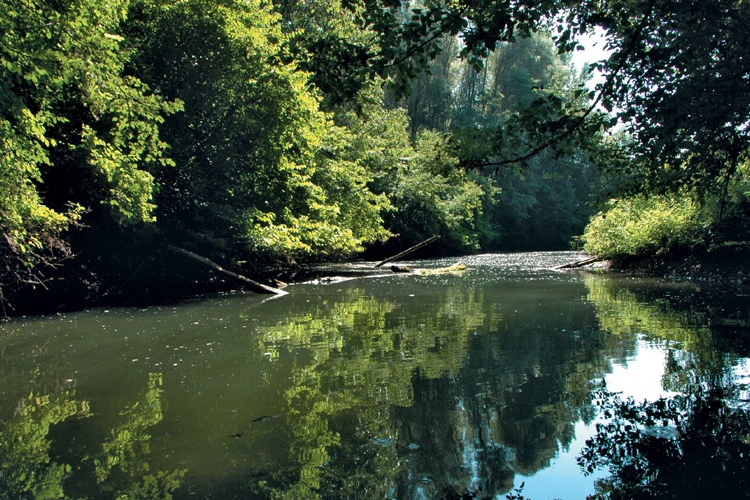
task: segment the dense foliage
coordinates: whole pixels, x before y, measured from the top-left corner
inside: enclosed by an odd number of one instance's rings
[[[613,164],[613,169],[626,178],[622,198],[594,219],[585,232],[589,251],[608,257],[645,256],[655,253],[708,252],[747,241],[747,153],[750,142],[747,126],[750,70],[742,49],[747,33],[742,26],[750,15],[749,5],[734,1],[673,3],[652,1],[643,8],[639,21],[614,25],[607,39],[617,55],[600,65],[611,75],[604,105],[628,122],[630,160]],[[646,193],[656,198],[632,197],[634,192]],[[620,232],[617,241],[609,236]]]
[[[272,264],[351,256],[366,250],[388,254],[438,233],[443,237],[434,252],[516,249],[564,248],[582,230],[597,200],[643,192],[666,197],[615,202],[614,209],[646,207],[658,219],[661,204],[689,198],[711,238],[695,234],[695,224],[659,226],[642,241],[614,242],[631,252],[656,251],[669,244],[744,242],[743,230],[716,238],[729,225],[745,228],[747,175],[749,72],[744,53],[750,6],[735,0],[709,2],[548,0],[540,2],[398,2],[383,0],[266,3],[234,0],[122,0],[102,6],[90,0],[26,2],[3,0],[0,18],[0,222],[3,295],[25,282],[45,283],[45,277],[62,276],[98,294],[116,284],[131,283],[138,273],[172,275],[177,272],[164,248],[177,245],[249,272]],[[601,29],[612,57],[597,64],[604,80],[592,91],[569,62],[576,36]],[[609,255],[620,251],[595,242],[608,225],[597,222],[586,232],[591,251]],[[74,255],[59,274],[44,268]]]
[[[94,1],[84,0],[63,3],[42,2],[38,5],[23,1],[4,0],[0,17],[0,163],[0,229],[2,233],[3,284],[15,278],[28,279],[32,266],[69,251],[60,234],[71,225],[78,223],[84,210],[105,211],[121,222],[148,221],[152,218],[154,181],[152,170],[169,163],[164,154],[166,144],[159,138],[159,126],[165,116],[179,109],[179,103],[166,101],[155,95],[141,80],[123,71],[128,55],[118,29],[126,17],[128,1],[119,1],[105,7]]]
[[[584,233],[585,247],[588,252],[602,257],[636,256],[651,253],[658,253],[669,248],[695,246],[705,234],[707,216],[693,199],[687,196],[674,197],[638,195],[631,198],[613,199],[607,206],[605,211],[592,218]]]
[[[738,166],[730,182],[717,192],[699,195],[695,188],[688,188],[669,194],[636,194],[610,200],[604,209],[591,219],[583,235],[586,251],[605,258],[624,259],[662,254],[697,253],[714,254],[730,248],[741,252],[746,249],[750,233],[748,225],[748,204],[750,200],[748,165],[745,161]]]
[[[208,240],[219,249],[237,251],[238,247],[290,258],[302,255],[336,256],[361,251],[363,244],[389,235],[382,225],[379,211],[388,206],[388,199],[371,193],[366,186],[372,176],[355,155],[341,154],[352,137],[344,128],[334,126],[330,115],[321,111],[316,93],[307,84],[307,76],[292,64],[282,62],[285,38],[277,15],[259,2],[231,2],[229,6],[218,2],[192,1],[161,5],[146,1],[140,7],[135,37],[142,39],[135,61],[136,70],[162,95],[185,102],[185,111],[166,120],[163,134],[171,145],[176,167],[164,172],[156,199],[159,224],[171,232],[174,239],[203,247]]]

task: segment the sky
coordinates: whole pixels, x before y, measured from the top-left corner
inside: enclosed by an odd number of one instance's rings
[[[599,30],[591,34],[583,36],[579,39],[579,43],[584,47],[584,50],[577,50],[572,53],[572,62],[577,70],[581,71],[585,65],[608,58],[611,52],[604,49],[605,43],[602,30]],[[598,83],[604,82],[602,77],[597,71],[589,83],[589,88],[593,88]]]
[[[577,50],[572,53],[572,61],[576,68],[580,70],[586,64],[608,58],[611,52],[604,49],[606,42],[603,35],[603,31],[597,29],[597,31],[579,38],[579,44],[583,46],[585,50]]]

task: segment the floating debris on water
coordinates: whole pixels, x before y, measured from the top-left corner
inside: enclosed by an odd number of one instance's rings
[[[681,435],[680,431],[676,427],[670,426],[652,426],[640,430],[641,434],[659,439],[679,439]]]
[[[421,269],[420,272],[421,275],[430,275],[453,274],[461,274],[467,270],[467,266],[462,263],[457,263],[448,267],[433,269]]]

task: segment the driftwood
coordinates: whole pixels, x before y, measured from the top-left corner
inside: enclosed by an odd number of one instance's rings
[[[578,268],[600,261],[605,260],[600,257],[593,256],[589,258],[574,262],[557,266],[553,269],[573,269]]]
[[[413,269],[407,266],[392,265],[391,267],[391,271],[395,273],[410,273],[414,270]]]
[[[401,258],[408,254],[421,248],[435,241],[441,237],[440,235],[433,235],[433,236],[401,252],[378,263],[373,267],[379,267],[387,263]]]
[[[288,292],[255,281],[226,269],[208,258],[201,256],[195,253],[176,246],[169,245],[169,249],[175,252],[190,258],[247,285],[253,292],[260,293],[282,295],[288,294]]]
[[[460,262],[448,267],[432,269],[421,269],[420,274],[424,276],[432,275],[455,274],[461,274],[467,270],[467,266]]]

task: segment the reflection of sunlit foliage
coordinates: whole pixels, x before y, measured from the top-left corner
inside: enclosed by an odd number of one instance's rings
[[[295,314],[292,321],[263,329],[263,348],[271,358],[277,357],[280,349],[298,350],[302,346],[311,354],[311,358],[301,357],[309,362],[296,367],[293,391],[325,391],[326,398],[317,400],[316,405],[327,405],[331,411],[374,402],[407,405],[411,402],[411,377],[416,368],[432,377],[456,373],[465,360],[467,335],[483,323],[484,317],[473,293],[454,301],[449,292],[440,304],[425,304],[418,314],[403,314],[398,306],[386,301],[382,302],[355,290],[339,302],[326,303],[304,314]]]
[[[57,463],[50,457],[51,442],[48,437],[50,427],[73,417],[84,418],[91,415],[88,402],[73,400],[74,394],[66,391],[58,394],[40,396],[33,393],[19,403],[14,419],[0,433],[0,498],[7,499],[49,499],[64,498],[64,480],[72,470],[70,465]]]
[[[699,318],[692,317],[688,314],[675,311],[663,300],[640,300],[633,291],[617,286],[616,282],[594,275],[584,275],[584,281],[588,289],[588,299],[597,306],[601,328],[611,333],[622,334],[644,333],[667,340],[680,342],[688,349],[699,347],[702,343],[711,342],[709,330],[700,324]]]
[[[142,401],[138,401],[120,413],[127,419],[123,424],[111,430],[109,439],[102,444],[103,457],[94,459],[96,474],[98,484],[106,481],[115,469],[127,478],[134,478],[144,475],[142,484],[134,483],[125,498],[171,498],[171,492],[179,486],[182,477],[186,471],[178,470],[169,473],[161,471],[154,475],[148,475],[151,466],[144,459],[150,452],[150,435],[146,430],[159,422],[163,419],[161,400],[162,373],[150,373],[147,388]]]
[[[606,370],[606,339],[600,335],[589,305],[561,296],[554,312],[542,311],[534,295],[490,294],[484,288],[448,286],[420,298],[394,296],[393,300],[379,300],[355,288],[321,302],[293,301],[287,310],[289,320],[260,327],[261,349],[272,362],[292,364],[291,387],[284,391],[291,456],[297,461],[295,467],[267,478],[267,491],[284,498],[376,498],[484,494],[491,495],[511,490],[514,474],[536,472],[574,439],[574,422],[594,418],[590,403],[591,380]],[[566,318],[561,330],[559,316]]]
[[[390,422],[385,419],[388,414],[386,406],[375,406],[367,408],[357,408],[339,413],[333,420],[338,424],[355,421],[361,425],[336,425],[347,433],[341,436],[341,443],[331,450],[331,462],[322,469],[322,478],[326,485],[326,498],[332,500],[347,500],[381,498],[392,498],[393,479],[397,474],[401,466],[399,455],[398,442],[395,438],[395,432],[389,428]]]
[[[344,371],[355,375],[345,382],[357,385],[382,382],[392,378],[396,362],[410,373],[418,366],[431,376],[455,373],[464,359],[466,335],[484,323],[484,316],[476,292],[447,288],[439,304],[419,304],[419,311],[403,311],[404,306],[366,296],[361,290],[353,290],[339,301],[324,302],[312,310],[302,312],[294,311],[293,320],[263,329],[263,348],[271,359],[277,357],[281,348],[295,349],[305,346],[314,356],[314,364],[327,363],[332,355],[337,354],[336,364],[345,363]],[[360,364],[352,367],[352,362]]]
[[[170,500],[172,492],[178,488],[185,471],[151,473],[145,457],[150,452],[149,445],[150,436],[145,430],[162,420],[161,397],[161,374],[152,373],[143,400],[136,402],[121,413],[127,418],[125,423],[111,431],[109,440],[102,444],[102,457],[93,459],[99,494],[93,493],[93,478],[83,477],[92,469],[83,464],[91,459],[87,456],[73,457],[81,461],[74,466],[68,463],[57,463],[52,457],[53,441],[50,436],[51,427],[76,418],[87,418],[92,415],[88,402],[75,400],[73,392],[65,391],[43,396],[31,394],[20,402],[13,420],[0,429],[0,499],[70,499],[67,486],[76,484],[82,492],[94,498],[109,498],[121,500]]]
[[[350,499],[358,497],[357,486],[371,485],[363,497],[372,499],[373,489],[386,494],[399,468],[396,452],[396,431],[390,427],[390,405],[410,406],[412,402],[412,377],[416,369],[432,377],[457,373],[465,359],[468,335],[485,321],[480,302],[472,291],[465,295],[449,287],[436,303],[421,303],[419,311],[404,311],[401,306],[367,296],[361,290],[352,290],[339,301],[325,302],[303,312],[294,311],[291,321],[263,328],[262,349],[271,360],[278,359],[286,348],[297,353],[291,388],[284,392],[288,407],[288,424],[293,433],[291,454],[298,460],[299,480],[283,491],[284,498],[316,498],[319,491],[347,491]],[[351,440],[343,447],[339,434],[331,430],[331,423],[344,415],[357,419],[359,448],[353,449]],[[365,478],[361,475],[368,470],[374,473]],[[373,477],[379,477],[378,484],[372,484]],[[310,355],[302,355],[299,349],[304,349]]]
[[[722,390],[704,390],[654,402],[637,404],[631,400],[623,401],[616,395],[603,391],[598,394],[598,402],[605,418],[604,422],[597,425],[597,434],[589,440],[579,459],[579,464],[587,473],[606,466],[611,474],[610,478],[597,482],[598,498],[620,499],[673,498],[745,498],[750,489],[750,412],[745,408],[735,406]]]

